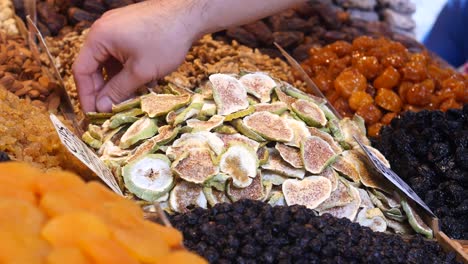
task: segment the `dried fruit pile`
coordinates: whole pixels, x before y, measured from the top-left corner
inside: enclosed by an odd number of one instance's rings
[[[312,47],[319,45],[327,45],[339,40],[347,41],[351,41],[359,36],[366,35],[377,37],[384,36],[401,42],[409,48],[420,50],[424,47],[411,37],[396,33],[389,24],[378,21],[367,21],[356,18],[363,13],[352,12],[348,13],[340,6],[356,7],[361,5],[363,1],[350,1],[336,0],[338,5],[334,5],[327,1],[313,1],[298,7],[243,26],[231,28],[214,34],[215,39],[223,40],[229,43],[233,40],[253,48],[258,48],[263,53],[268,54],[273,57],[282,57],[272,42],[277,42],[299,61],[305,60],[308,56],[308,50]],[[386,3],[394,1],[380,1],[384,7],[388,5]],[[376,1],[366,1],[371,3],[367,6],[374,6]]]
[[[376,232],[372,232],[369,228],[363,227],[344,218],[339,219],[327,214],[317,217],[314,212],[302,206],[276,207],[257,201],[243,200],[232,204],[219,204],[208,210],[198,208],[189,213],[177,215],[171,217],[173,225],[183,232],[185,246],[203,256],[211,263],[367,263],[456,263],[453,253],[446,254],[436,242],[428,241],[418,237],[405,241],[400,236]]]
[[[14,16],[15,16],[15,13],[13,5],[11,0],[0,0],[0,31],[4,31],[8,34],[15,35],[19,33]]]
[[[54,92],[58,84],[48,75],[48,69],[40,65],[40,62],[34,58],[26,43],[25,39],[18,35],[9,35],[4,32],[0,31],[0,86],[4,87],[16,95],[22,98],[27,98],[32,100],[35,106],[47,108],[51,110],[56,110],[60,103],[60,98],[58,94]]]
[[[44,173],[25,164],[13,162],[0,163],[0,206],[2,213],[0,217],[0,262],[5,263],[195,263],[206,263],[198,256],[181,248],[182,236],[177,230],[143,220],[143,213],[137,205],[113,193],[97,182],[84,183],[78,176],[67,172],[59,171]]]
[[[308,59],[302,63],[303,67],[316,83],[336,109],[344,116],[352,116],[355,112],[365,119],[369,135],[376,136],[383,125],[389,124],[391,120],[402,111],[409,110],[432,109],[440,109],[444,111],[450,108],[461,108],[463,104],[468,102],[468,79],[450,68],[443,68],[426,53],[411,53],[400,43],[381,38],[359,37],[351,43],[339,41],[321,48],[312,48]]]
[[[468,104],[461,110],[450,110],[445,113],[438,111],[422,111],[418,113],[408,112],[404,114],[399,118],[392,121],[390,126],[386,126],[382,129],[380,138],[376,139],[374,145],[388,157],[393,169],[406,181],[434,212],[441,219],[442,230],[455,239],[468,239],[468,223],[466,219],[468,215]]]
[[[218,203],[249,199],[266,201],[275,205],[303,205],[322,214],[329,213],[338,217],[345,217],[378,231],[394,230],[394,232],[407,234],[412,232],[409,222],[415,231],[431,237],[432,232],[404,201],[392,195],[392,188],[383,177],[367,169],[365,159],[353,137],[358,137],[365,145],[370,143],[365,135],[364,121],[358,118],[354,121],[348,118],[340,121],[316,98],[305,94],[288,84],[275,80],[263,73],[245,73],[241,76],[222,74],[214,74],[209,77],[209,81],[194,92],[170,84],[162,89],[164,94],[152,93],[115,106],[112,113],[97,113],[88,115],[93,123],[82,139],[98,152],[99,156],[112,170],[123,188],[137,197],[148,202],[158,201],[164,203],[169,211],[188,212],[193,206],[206,208]],[[384,163],[389,164],[378,151],[370,147]]]

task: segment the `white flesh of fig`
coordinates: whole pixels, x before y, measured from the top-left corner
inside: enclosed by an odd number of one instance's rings
[[[221,139],[224,143],[225,148],[228,148],[230,145],[239,143],[248,145],[250,147],[256,152],[258,151],[260,145],[258,142],[251,139],[241,134],[235,133],[237,134],[223,134],[215,133],[215,135]]]
[[[277,86],[276,82],[272,78],[267,75],[263,73],[250,73],[252,74],[247,74],[241,77],[239,80],[244,86],[249,94],[251,94],[259,99],[261,103],[269,102],[271,100],[270,95],[274,87]]]
[[[279,153],[283,160],[287,162],[287,163],[295,168],[304,168],[300,152],[300,149],[288,146],[282,143],[276,143],[275,148]]]
[[[262,168],[263,169],[271,171],[289,177],[297,178],[301,179],[304,178],[305,174],[305,170],[296,168],[293,167],[284,161],[277,150],[272,148],[273,149],[269,149],[269,158],[267,163],[261,166]]]
[[[292,108],[295,113],[310,126],[318,127],[322,127],[326,125],[327,124],[327,120],[324,113],[323,112],[317,105],[309,101],[303,100],[304,99],[299,99],[291,105]]]
[[[249,186],[252,182],[252,178],[256,177],[258,162],[256,153],[250,148],[246,146],[238,144],[240,145],[233,145],[228,148],[226,152],[221,155],[219,166],[221,171],[227,174],[232,177],[233,183],[236,187],[243,188]]]
[[[372,231],[377,232],[385,232],[387,228],[387,223],[384,217],[382,212],[377,208],[363,208],[359,213],[356,220],[361,226],[365,226],[370,228]],[[381,213],[379,214],[373,211],[377,211]]]
[[[322,172],[333,160],[335,156],[335,152],[333,150],[327,142],[320,138],[315,136],[311,136],[303,140],[301,144],[301,154],[303,161],[305,169],[310,172],[314,174],[318,174]]]
[[[310,135],[319,137],[326,141],[338,155],[340,153],[344,150],[342,148],[335,140],[331,135],[318,129],[314,127],[309,127],[308,130],[309,128]]]
[[[355,161],[355,157],[348,151],[344,151],[338,156],[337,157],[335,161],[332,165],[333,168],[347,178],[351,179],[354,182],[358,182],[360,178],[359,172],[355,165],[357,162]]]
[[[277,173],[276,173],[269,171],[263,170],[262,173],[262,177],[264,181],[268,181],[272,183],[273,185],[278,186],[283,184],[285,180],[289,179],[288,178]]]
[[[253,178],[252,183],[248,186],[244,188],[239,188],[235,187],[232,183],[229,183],[227,187],[227,194],[230,199],[234,202],[243,199],[258,200],[262,200],[265,196],[263,183],[262,182],[262,178],[260,174]]]
[[[235,78],[231,76],[224,74],[212,74],[209,78],[212,85],[213,90],[213,94],[214,100],[217,106],[218,114],[221,115],[227,115],[236,112],[240,110],[245,109],[250,105],[247,99],[247,92],[244,86]]]
[[[334,216],[338,218],[342,218],[345,217],[352,221],[356,218],[357,213],[360,207],[361,201],[359,194],[359,193],[355,187],[351,186],[349,186],[353,200],[349,203],[347,205],[336,207],[331,208],[320,212],[321,215],[327,213],[329,213]]]
[[[222,125],[224,120],[224,117],[219,115],[215,115],[210,118],[210,119],[206,121],[202,121],[197,119],[190,119],[186,121],[188,127],[189,127],[193,128],[192,132],[205,131],[210,131],[213,129]]]
[[[301,143],[303,140],[311,135],[305,123],[301,121],[291,118],[285,118],[285,120],[288,126],[292,129],[294,134],[293,138],[290,142],[284,143],[287,145],[295,147],[300,147]]]
[[[243,120],[245,125],[252,130],[257,133],[264,138],[274,141],[283,142],[289,142],[293,139],[294,135],[293,131],[287,124],[285,120],[277,115],[268,112],[262,111],[264,112],[256,112],[251,115],[244,118]]]
[[[190,99],[190,95],[181,95],[163,94],[159,94],[151,93],[151,94],[141,97],[141,109],[148,114],[149,117],[155,117],[159,116],[164,115],[170,112],[178,109],[189,103]]]
[[[288,110],[288,107],[286,103],[279,101],[278,102],[270,103],[261,103],[254,105],[256,113],[257,112],[266,111],[279,115],[283,114],[284,112]]]
[[[181,181],[174,187],[170,194],[169,200],[169,204],[172,210],[176,212],[185,213],[189,211],[189,207],[194,205],[195,206],[207,209],[207,200],[204,194],[201,186],[192,183]]]
[[[282,189],[287,205],[291,206],[294,205],[303,205],[310,209],[314,209],[331,196],[331,182],[327,179],[323,177],[319,176],[314,177],[309,177],[303,180],[289,179],[284,182],[282,186]]]
[[[333,168],[329,167],[321,171],[323,172],[319,174],[316,176],[321,176],[326,178],[330,180],[332,185],[332,191],[333,191],[337,190],[339,178],[338,180],[339,175],[338,174]]]
[[[172,166],[173,172],[177,175],[182,179],[186,181],[199,184],[204,182],[212,176],[219,172],[219,167],[215,165],[213,159],[214,159],[213,154],[211,150],[206,148],[200,148],[198,149],[192,149],[184,153],[183,155],[173,162]]]
[[[338,186],[336,190],[331,193],[330,197],[317,207],[316,210],[321,211],[323,211],[327,209],[339,206],[343,206],[349,203],[353,200],[353,198],[350,193],[349,187],[345,184],[343,182],[344,180],[339,179],[338,182]]]

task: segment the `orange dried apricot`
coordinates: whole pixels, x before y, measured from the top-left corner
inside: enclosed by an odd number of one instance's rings
[[[381,128],[385,125],[381,123],[376,123],[369,126],[368,125],[367,132],[368,136],[373,137],[378,137],[380,133]]]
[[[342,57],[346,55],[350,54],[353,48],[351,44],[345,41],[337,41],[333,43],[329,45],[328,44],[328,48],[336,54],[337,56]]]
[[[348,101],[350,108],[355,111],[359,109],[361,106],[373,103],[375,101],[374,100],[371,95],[365,92],[361,91],[357,91],[352,94]]]
[[[65,263],[70,264],[85,264],[90,263],[90,261],[78,248],[66,247],[60,247],[58,248],[54,248],[47,257],[46,262],[46,264],[61,264]]]
[[[138,264],[139,262],[135,259],[122,247],[116,242],[110,238],[92,234],[88,234],[79,238],[79,246],[85,255],[92,260],[92,263],[99,264],[109,264],[107,263],[118,264],[120,263],[125,264]]]
[[[204,259],[194,254],[187,251],[178,250],[173,252],[172,252],[161,258],[156,262],[154,263],[163,264],[169,263],[174,264],[184,264],[188,263],[193,264],[198,264],[205,263]]]
[[[371,103],[370,104],[364,105],[359,108],[356,112],[356,114],[364,118],[365,121],[367,125],[371,125],[379,121],[382,116],[382,112],[381,111],[375,104]]]
[[[353,92],[358,91],[364,91],[367,85],[367,81],[365,77],[356,69],[352,68],[349,68],[341,72],[339,76],[335,79],[334,84],[335,89],[345,98],[349,98]]]
[[[456,101],[454,98],[450,98],[444,101],[440,104],[440,109],[443,111],[447,111],[448,109],[455,108],[461,108],[461,104],[457,102]]]
[[[394,112],[399,112],[402,106],[402,103],[400,98],[396,93],[391,90],[385,89],[379,89],[375,98],[375,103],[379,106],[386,110]]]
[[[386,125],[390,124],[391,120],[397,116],[397,114],[393,112],[389,112],[384,115],[383,116],[380,121],[385,125]]]
[[[418,106],[424,106],[430,103],[431,101],[431,95],[434,87],[429,84],[430,83],[426,83],[422,82],[424,83],[417,83],[412,86],[406,93],[406,101],[410,104]]]
[[[360,56],[362,57],[353,58],[353,67],[354,67],[362,74],[368,79],[372,79],[376,77],[379,73],[381,70],[381,66],[379,63],[378,59],[374,56]]]
[[[400,80],[400,75],[398,71],[393,67],[389,66],[374,80],[373,84],[375,88],[379,89],[383,88],[384,89],[391,89],[397,85],[399,85],[398,84]]]

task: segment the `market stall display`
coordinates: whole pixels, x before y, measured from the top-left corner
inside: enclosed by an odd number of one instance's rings
[[[143,220],[143,213],[137,205],[113,193],[97,182],[86,183],[74,174],[62,171],[44,173],[26,164],[13,162],[2,162],[0,166],[0,206],[2,213],[0,220],[1,247],[0,258],[1,263],[162,263],[206,263],[202,258],[183,249],[182,245],[182,236],[177,230]]]
[[[461,110],[451,109],[444,113],[439,111],[423,111],[416,113],[408,112],[393,120],[390,125],[383,128],[380,137],[375,140],[373,145],[380,150],[389,160],[394,170],[404,179],[435,213],[439,217],[441,224],[441,229],[454,239],[468,239],[468,223],[466,219],[468,212],[468,104]]]
[[[302,63],[303,67],[342,116],[351,116],[355,113],[361,116],[365,119],[369,135],[376,136],[383,125],[387,124],[402,111],[408,110],[417,111],[423,109],[440,109],[444,111],[450,108],[461,108],[463,104],[468,102],[468,79],[451,68],[445,68],[439,64],[426,53],[412,53],[401,44],[384,38],[376,39],[364,36],[355,39],[352,43],[339,41],[321,48],[313,48],[309,51],[310,57]]]
[[[15,10],[13,4],[11,0],[1,0],[0,3],[0,32],[2,31],[10,35],[15,35],[19,33],[18,27],[17,27],[16,23],[15,14]]]
[[[345,218],[338,219],[328,214],[318,216],[312,211],[303,206],[280,206],[274,207],[258,201],[243,200],[230,204],[219,204],[210,209],[204,209],[198,208],[186,214],[178,214],[171,217],[172,224],[184,233],[184,245],[188,248],[203,256],[211,263],[316,263],[419,263],[423,262],[432,263],[456,263],[453,253],[446,254],[437,243],[418,237],[405,240],[400,236],[376,232],[352,222]]]

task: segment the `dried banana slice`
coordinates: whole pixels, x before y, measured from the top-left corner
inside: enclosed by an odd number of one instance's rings
[[[332,192],[329,198],[319,205],[316,209],[318,211],[323,211],[330,208],[342,206],[349,204],[353,200],[353,196],[350,194],[351,192],[349,188],[349,184],[343,179],[339,179],[337,185],[338,185],[336,190]]]
[[[213,115],[210,119],[206,121],[202,121],[197,119],[190,119],[186,121],[188,127],[193,128],[192,132],[205,131],[210,131],[222,125],[224,121],[224,116],[217,115]]]
[[[255,151],[249,147],[245,145],[238,144],[236,145],[232,145],[228,148],[226,152],[221,155],[219,166],[221,171],[232,177],[234,186],[241,188],[244,188],[248,186],[252,183],[252,178],[256,177],[258,165],[257,157]]]
[[[330,208],[320,212],[321,215],[328,213],[338,218],[342,218],[345,217],[352,221],[356,218],[357,213],[360,207],[361,201],[359,194],[359,193],[355,187],[351,186],[348,187],[350,187],[350,191],[353,198],[352,202],[348,203],[348,204],[343,206]]]
[[[262,170],[262,177],[264,181],[268,181],[272,183],[272,185],[279,186],[283,184],[288,178],[277,173],[265,170]]]
[[[141,99],[140,97],[135,97],[122,102],[116,105],[112,105],[112,111],[113,113],[117,113],[125,111],[133,108],[137,108],[140,107]]]
[[[152,202],[169,192],[169,190],[174,186],[174,181],[170,167],[170,161],[164,155],[158,154],[149,154],[129,163],[122,168],[122,173],[126,187],[131,193],[144,200]]]
[[[273,88],[277,86],[276,82],[270,77],[263,73],[249,73],[251,74],[246,74],[242,76],[239,80],[244,86],[249,94],[251,94],[260,100],[261,103],[269,102],[272,98],[270,96]]]
[[[300,179],[304,178],[305,174],[305,170],[296,168],[293,167],[284,161],[277,150],[273,148],[269,148],[271,149],[268,149],[269,153],[269,158],[267,163],[261,166],[262,169],[268,170],[288,177],[298,178]]]
[[[353,181],[354,182],[359,182],[360,178],[360,175],[358,170],[355,164],[359,162],[355,160],[355,156],[348,151],[344,151],[338,156],[337,157],[335,161],[332,165],[333,169],[334,169],[342,175],[347,178]]]
[[[235,202],[242,199],[258,200],[262,200],[265,196],[265,192],[263,184],[262,177],[260,173],[259,172],[255,178],[253,178],[252,183],[248,186],[244,188],[239,188],[235,186],[232,182],[228,183],[227,186],[226,191],[227,195],[231,201]]]
[[[281,142],[288,142],[292,140],[294,136],[293,130],[288,126],[285,120],[277,115],[265,111],[263,112],[256,112],[251,115],[246,117],[243,119],[245,126],[252,130],[258,134],[262,137],[269,140]]]
[[[301,157],[300,150],[300,149],[292,147],[290,147],[282,143],[276,143],[275,148],[279,153],[283,160],[287,162],[287,163],[295,168],[304,168],[304,165]]]
[[[279,101],[278,102],[270,103],[263,103],[255,104],[254,107],[256,112],[260,112],[265,111],[270,112],[274,114],[280,115],[284,113],[284,112],[288,110],[288,107],[286,103]]]
[[[182,179],[189,182],[200,184],[204,182],[211,177],[215,175],[219,172],[219,167],[214,163],[215,158],[212,151],[206,148],[199,148],[197,149],[192,149],[186,152],[181,156],[173,162],[171,167],[174,173]]]
[[[149,117],[155,117],[164,115],[170,112],[170,111],[174,111],[188,104],[190,100],[191,96],[189,95],[179,95],[165,94],[161,94],[149,93],[151,94],[141,97],[141,108],[144,112],[148,114]]]
[[[322,172],[326,167],[334,161],[336,157],[335,153],[328,143],[322,139],[315,136],[311,136],[303,140],[301,144],[301,154],[305,169],[310,172],[314,174],[318,174]]]
[[[293,139],[289,142],[285,143],[286,145],[296,147],[300,147],[301,143],[303,140],[311,135],[308,128],[304,122],[302,121],[297,120],[291,117],[289,118],[284,118],[288,126],[292,129],[294,134]]]
[[[357,216],[356,221],[357,222],[362,226],[369,227],[372,231],[377,232],[385,232],[387,229],[387,223],[383,214],[380,210],[379,208],[363,208],[361,210]]]
[[[320,130],[314,127],[308,127],[308,128],[310,135],[319,137],[326,141],[332,148],[335,152],[336,153],[338,154],[344,151],[343,150],[342,148],[335,140],[330,134]]]
[[[286,204],[286,202],[283,193],[280,191],[274,191],[270,194],[270,198],[268,200],[268,204],[270,204],[272,206],[285,206]]]
[[[222,115],[226,115],[245,109],[249,107],[249,103],[247,99],[247,92],[244,86],[235,78],[229,75],[223,74],[213,74],[208,77],[212,85],[213,93],[213,97],[217,107],[217,114]]]
[[[295,205],[303,205],[310,209],[314,209],[331,196],[331,183],[328,179],[319,176],[309,177],[303,180],[289,179],[284,182],[282,186],[282,190],[285,198],[286,203],[290,206]]]
[[[192,206],[195,206],[207,209],[207,200],[204,194],[201,186],[185,181],[182,181],[177,183],[170,193],[169,202],[170,207],[173,211],[181,213],[185,213],[189,211]]]
[[[123,149],[128,148],[141,140],[149,138],[155,135],[158,129],[157,120],[149,118],[145,116],[131,125],[123,135],[120,140],[119,147]]]
[[[243,144],[247,145],[253,149],[256,153],[258,150],[260,145],[258,142],[251,139],[247,137],[237,133],[235,134],[223,134],[215,133],[215,135],[221,139],[224,143],[225,148],[228,148],[230,145],[235,144]]]
[[[416,232],[421,234],[425,236],[430,239],[434,238],[433,237],[433,233],[432,230],[428,227],[414,210],[407,202],[405,199],[402,199],[401,204],[403,209],[408,217],[408,221],[411,226]]]
[[[323,112],[317,105],[309,101],[303,100],[304,99],[299,99],[291,105],[293,111],[306,123],[311,126],[318,127],[322,127],[326,125],[327,124],[327,120],[324,113]]]

